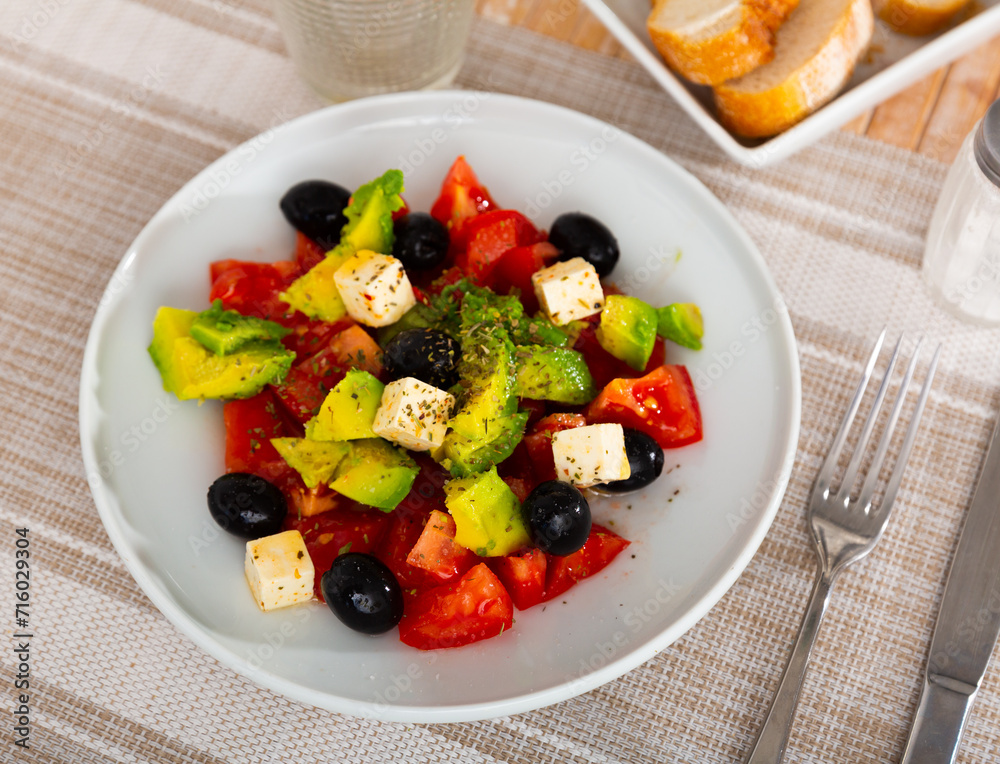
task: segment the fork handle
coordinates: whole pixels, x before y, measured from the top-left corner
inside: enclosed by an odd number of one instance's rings
[[[811,597],[788,661],[762,727],[745,764],[778,764],[784,755],[804,678],[808,667],[810,655],[816,640],[820,623],[827,607],[835,575],[821,568],[816,578]]]

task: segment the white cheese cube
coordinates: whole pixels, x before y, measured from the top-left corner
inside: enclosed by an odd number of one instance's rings
[[[255,600],[260,608],[265,611],[274,610],[312,599],[315,575],[315,570],[301,534],[295,529],[246,542],[245,574]]]
[[[555,432],[552,437],[552,448],[557,477],[561,481],[584,487],[607,482],[626,479],[632,475],[625,447],[623,427],[619,424],[596,424]]]
[[[401,446],[416,451],[426,451],[441,445],[445,437],[455,398],[448,393],[413,377],[407,377],[389,383],[384,389],[372,428],[376,434]]]
[[[543,310],[551,321],[558,326],[592,315],[604,307],[605,299],[598,275],[593,265],[578,257],[564,262],[559,262],[532,275],[531,279],[535,294]]]
[[[334,274],[334,281],[348,313],[355,321],[373,327],[386,326],[399,320],[416,302],[412,287],[402,264],[399,260],[389,255],[379,254],[369,250],[361,250],[345,262]]]

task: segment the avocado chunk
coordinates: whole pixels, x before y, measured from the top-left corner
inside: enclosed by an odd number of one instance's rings
[[[318,441],[343,441],[377,437],[372,428],[385,386],[370,373],[359,369],[352,369],[327,395],[317,414],[306,425],[306,438]]]
[[[299,473],[308,488],[314,488],[320,484],[329,482],[333,477],[336,468],[351,449],[350,444],[343,442],[322,442],[299,438],[285,437],[270,439],[271,443],[286,462]]]
[[[406,453],[380,438],[351,441],[350,452],[341,460],[334,473],[334,479],[329,485],[335,491],[359,503],[386,511],[391,511],[406,497],[419,471],[418,467]]]
[[[573,405],[582,405],[591,401],[597,394],[595,383],[582,354],[572,349],[540,346],[522,346],[516,348],[515,355],[517,366],[515,393],[518,397],[546,400]]]
[[[450,428],[470,440],[489,441],[492,422],[516,411],[516,399],[513,395],[514,381],[512,355],[513,347],[503,328],[496,326],[479,326],[463,336],[461,341],[462,355],[458,367],[463,393],[460,397],[460,406],[450,422]]]
[[[234,310],[223,310],[221,299],[216,299],[211,308],[198,314],[190,328],[190,335],[211,351],[221,356],[229,355],[251,342],[260,341],[280,340],[292,331],[278,323],[251,316],[245,316]]]
[[[244,344],[238,351],[225,356],[215,354],[191,336],[190,332],[198,313],[164,306],[159,309],[153,323],[153,339],[149,349],[150,356],[160,372],[165,390],[172,392],[181,400],[194,399],[228,399],[253,397],[268,383],[279,383],[287,373],[295,356],[276,340],[263,341],[255,340]]]
[[[600,324],[596,334],[599,344],[612,355],[638,370],[643,370],[648,362],[656,342],[657,330],[657,312],[652,306],[634,297],[619,295],[609,295],[601,315]]]
[[[490,423],[490,440],[486,442],[467,438],[454,431],[449,432],[442,445],[432,456],[456,477],[463,477],[485,471],[509,457],[523,437],[526,424],[529,417],[529,412],[520,412],[509,416],[500,418]]]
[[[309,317],[329,322],[335,322],[347,315],[346,307],[338,291],[333,278],[334,273],[354,254],[352,250],[338,247],[327,254],[325,258],[293,283],[278,296],[292,308],[301,312]]]
[[[499,476],[495,467],[488,471],[468,477],[453,480],[445,485],[445,504],[456,524],[455,543],[474,551],[479,556],[493,557],[507,555],[527,545],[531,541],[521,511],[520,503],[509,487]]]
[[[352,195],[350,203],[344,212],[348,222],[342,230],[340,244],[328,253],[326,258],[294,282],[279,296],[292,307],[313,318],[334,322],[346,315],[346,308],[333,279],[333,274],[358,251],[369,250],[384,254],[391,253],[394,240],[392,214],[402,207],[403,176],[400,170],[389,170],[380,177],[362,186]]]
[[[701,339],[704,333],[703,319],[699,307],[692,303],[675,303],[657,310],[657,333],[665,339],[672,341],[684,347],[695,350],[700,350],[702,346]]]

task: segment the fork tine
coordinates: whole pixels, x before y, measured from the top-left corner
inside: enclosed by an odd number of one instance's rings
[[[828,487],[839,458],[840,453],[871,376],[883,343],[887,330],[886,326],[879,335],[865,368],[863,375],[848,410],[845,415],[816,480],[816,488],[825,499],[828,495]]]
[[[941,351],[940,343],[936,349],[932,359],[894,468],[882,498],[881,507],[890,510],[901,482],[906,465],[915,440],[920,420],[922,416],[933,380]],[[898,395],[894,409],[892,423],[885,432],[876,455],[878,466],[873,462],[859,497],[859,505],[867,511],[877,480],[882,457],[888,448],[892,426],[905,397],[906,390],[915,368],[919,347],[918,343]]]
[[[841,482],[835,500],[847,503],[853,487],[870,438],[878,418],[885,397],[887,393],[902,345],[903,335],[901,334],[897,341],[892,355],[864,424],[863,429]]]

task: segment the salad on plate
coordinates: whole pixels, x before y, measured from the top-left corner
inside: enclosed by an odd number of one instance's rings
[[[429,213],[407,209],[401,171],[390,170],[352,192],[328,181],[308,180],[291,187],[281,200],[281,210],[298,235],[293,259],[271,263],[226,259],[210,264],[210,305],[200,312],[161,306],[154,319],[150,353],[166,389],[182,400],[221,399],[226,431],[225,473],[208,487],[208,510],[221,527],[246,540],[245,574],[251,595],[264,612],[323,600],[346,627],[374,635],[397,629],[401,642],[422,650],[456,647],[500,635],[514,627],[514,613],[554,599],[609,565],[631,542],[592,518],[590,503],[596,493],[621,494],[651,485],[663,473],[664,451],[702,440],[701,416],[695,391],[685,366],[666,363],[666,341],[698,350],[703,330],[700,310],[690,302],[655,306],[619,292],[610,280],[619,257],[617,240],[605,225],[586,212],[560,214],[546,234],[520,212],[499,207],[462,156],[454,162]]]

